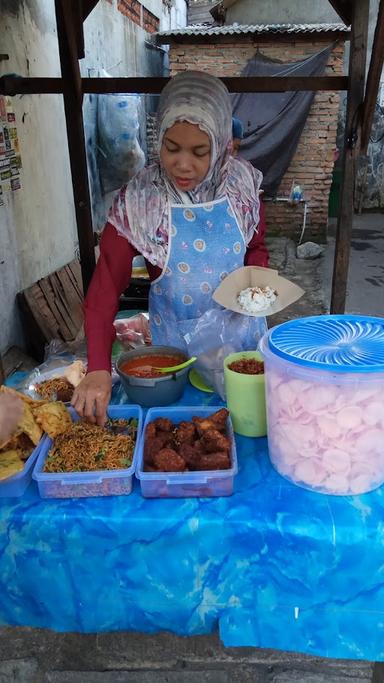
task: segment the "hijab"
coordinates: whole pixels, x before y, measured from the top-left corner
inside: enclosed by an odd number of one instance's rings
[[[232,126],[231,100],[227,89],[221,80],[207,73],[195,71],[186,71],[178,74],[169,81],[161,93],[157,115],[157,130],[158,152],[160,151],[164,134],[175,123],[185,121],[196,125],[209,136],[211,145],[209,169],[204,179],[192,191],[182,192],[174,186],[162,167],[160,161],[142,170],[121,189],[115,198],[107,221],[115,226],[118,233],[127,238],[138,251],[154,265],[164,266],[166,258],[172,204],[202,204],[227,196],[247,245],[257,228],[259,217],[259,191],[263,175],[248,162],[231,156]]]

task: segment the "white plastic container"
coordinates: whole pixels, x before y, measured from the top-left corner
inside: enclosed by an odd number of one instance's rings
[[[262,339],[259,347],[264,359],[265,371],[269,453],[272,464],[281,475],[298,485],[322,493],[337,495],[349,495],[366,493],[384,484],[384,319],[348,315],[334,316],[330,315],[298,319],[272,328]]]

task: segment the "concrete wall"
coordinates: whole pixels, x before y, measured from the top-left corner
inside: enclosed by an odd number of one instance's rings
[[[293,2],[286,2],[286,0],[274,0],[274,2],[266,2],[259,0],[239,0],[228,8],[226,16],[226,23],[230,24],[234,22],[243,23],[267,24],[272,23],[314,23],[337,22],[341,21],[338,15],[332,8],[328,0],[296,0]]]
[[[0,248],[5,243],[7,248],[2,250],[0,260],[1,296],[0,317],[0,354],[13,344],[23,345],[15,302],[16,293],[73,259],[77,248],[77,238],[63,104],[61,96],[51,95],[32,95],[13,98],[23,167],[22,174],[23,189],[5,195],[5,205],[0,208]],[[9,54],[9,60],[0,62],[0,74],[16,73],[22,76],[60,76],[54,7],[54,0],[0,0],[1,52]],[[153,75],[153,51],[145,47],[149,34],[123,14],[121,0],[101,0],[84,23],[86,55],[80,66],[83,76],[95,75],[95,69],[104,68],[115,76]],[[160,0],[143,0],[142,7],[160,19],[160,29],[186,25],[186,0],[169,3]]]

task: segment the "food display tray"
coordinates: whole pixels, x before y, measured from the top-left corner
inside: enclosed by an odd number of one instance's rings
[[[18,497],[22,496],[30,483],[31,482],[33,469],[42,445],[43,440],[42,438],[24,464],[24,469],[5,479],[0,481],[0,498],[7,497]]]
[[[132,489],[132,481],[136,466],[138,449],[141,438],[142,424],[143,420],[141,407],[137,405],[110,405],[107,412],[109,417],[113,419],[124,419],[137,418],[138,424],[135,447],[131,467],[119,470],[104,470],[88,472],[58,473],[43,472],[45,462],[53,442],[49,437],[44,436],[33,473],[33,477],[37,482],[41,498],[81,498],[103,496],[126,495],[130,494]],[[73,420],[79,419],[73,408],[71,412]]]
[[[232,466],[226,470],[215,470],[188,472],[144,472],[144,450],[145,432],[147,424],[160,417],[169,419],[176,423],[183,421],[191,421],[193,416],[207,418],[224,406],[194,407],[172,407],[150,408],[146,417],[138,449],[136,476],[140,480],[141,492],[144,497],[153,498],[206,497],[230,496],[233,492],[234,478],[238,470],[236,447],[233,429],[230,416],[227,420],[227,434],[231,442],[230,461]]]

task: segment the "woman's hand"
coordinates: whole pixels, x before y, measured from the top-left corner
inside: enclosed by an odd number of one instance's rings
[[[74,391],[71,403],[80,417],[85,417],[90,423],[96,423],[103,427],[107,419],[107,407],[111,398],[112,381],[111,374],[107,371],[103,370],[99,370],[88,373]]]
[[[4,393],[0,397],[0,444],[6,442],[15,430],[17,424],[21,418],[23,413],[23,408],[24,408],[22,400],[15,396]]]

